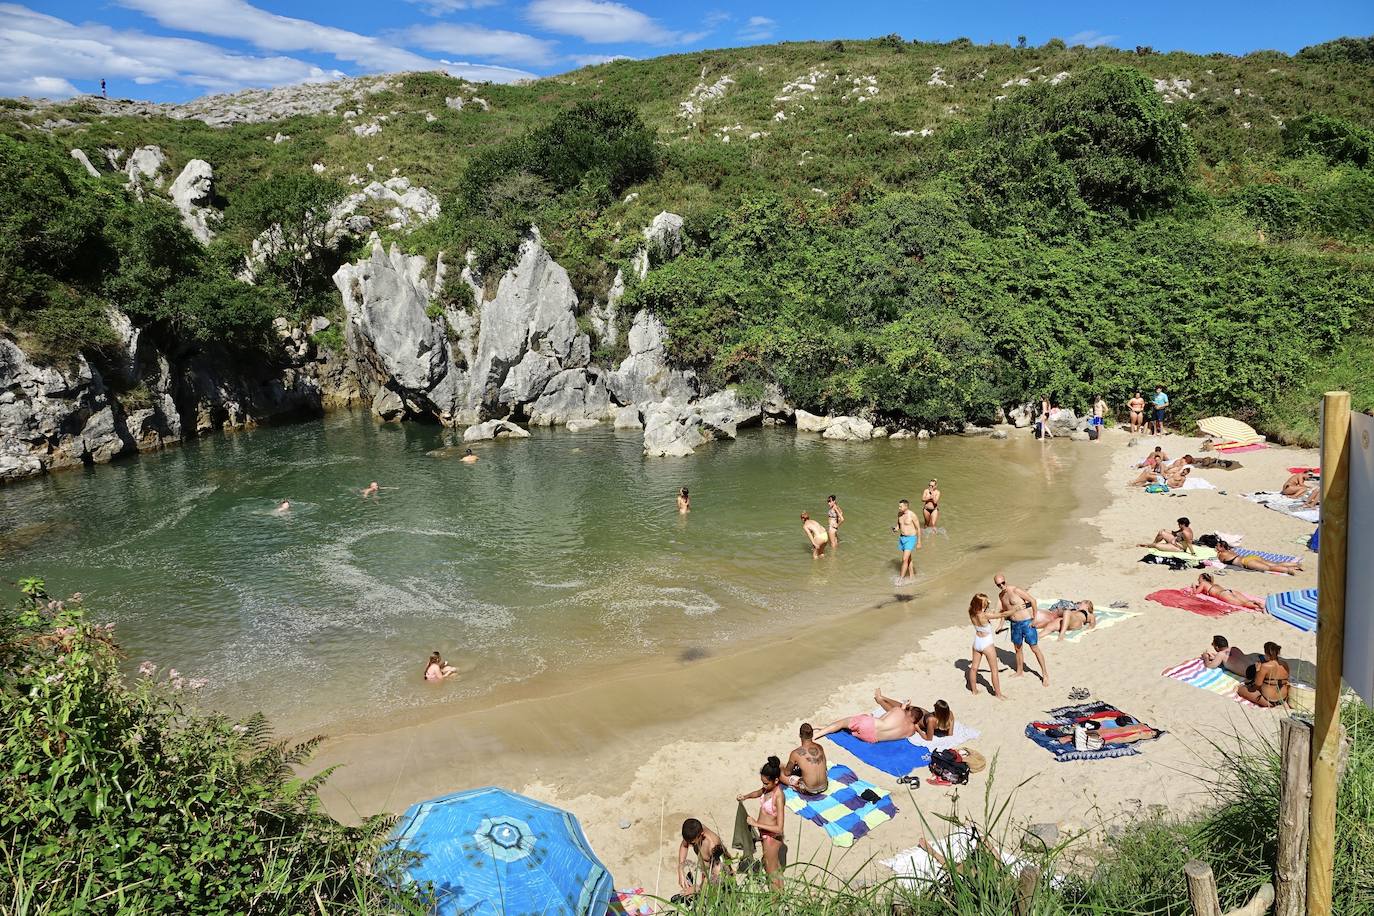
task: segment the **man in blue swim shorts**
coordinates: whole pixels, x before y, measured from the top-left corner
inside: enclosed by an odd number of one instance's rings
[[[899,579],[903,584],[914,577],[913,562],[913,551],[921,547],[919,519],[911,510],[908,500],[903,499],[899,501],[899,511],[896,524],[892,530],[898,534],[898,548],[902,555],[902,561]]]
[[[1008,585],[1003,575],[999,572],[994,578],[994,583],[998,589],[1002,615],[1009,619],[1016,660],[1015,677],[1024,676],[1023,646],[1029,645],[1040,666],[1042,686],[1049,686],[1048,668],[1043,655],[1038,646],[1038,631],[1034,628],[1033,621],[1037,605],[1034,597],[1023,589]]]

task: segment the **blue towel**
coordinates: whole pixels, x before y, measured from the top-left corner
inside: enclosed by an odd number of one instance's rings
[[[1293,563],[1297,558],[1293,556],[1279,554],[1252,550],[1241,548],[1234,548],[1235,552],[1241,556],[1254,556],[1272,563]]]
[[[1319,552],[1319,539],[1320,527],[1319,527],[1313,531],[1312,535],[1307,544],[1308,550],[1315,552]]]
[[[846,731],[837,731],[825,737],[842,747],[867,764],[894,776],[904,776],[916,769],[927,766],[930,761],[930,750],[912,744],[905,739],[872,743],[865,742]]]
[[[1305,632],[1313,632],[1317,627],[1317,589],[1302,589],[1283,592],[1268,596],[1265,601],[1267,612],[1272,616]]]

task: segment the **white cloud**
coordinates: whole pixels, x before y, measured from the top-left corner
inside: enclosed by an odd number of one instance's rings
[[[415,26],[393,34],[397,40],[407,45],[421,48],[434,52],[535,64],[548,62],[556,54],[556,43],[518,32],[490,29],[478,25],[454,23],[436,23]]]
[[[1121,36],[1104,34],[1094,30],[1086,30],[1075,34],[1066,39],[1066,43],[1070,46],[1082,45],[1090,48],[1110,45],[1118,40]]]
[[[626,5],[610,0],[533,0],[526,9],[526,18],[549,31],[578,37],[590,43],[640,42],[654,44],[688,43],[704,37],[704,33],[680,33],[667,29],[656,20]]]
[[[311,51],[325,53],[368,69],[386,71],[435,69],[436,62],[373,37],[307,20],[283,16],[258,8],[242,0],[197,0],[193,4],[182,0],[117,0],[121,5],[144,13],[168,28],[246,41],[261,49],[276,51]]]
[[[625,55],[574,54],[568,56],[568,60],[580,67],[591,66],[618,60],[634,60],[635,58]]]
[[[462,61],[441,60],[442,68],[448,75],[465,79],[474,82],[508,83],[524,80],[538,79],[538,75],[524,70],[496,65],[478,64]]]
[[[494,6],[499,4],[502,0],[407,0],[407,2],[420,6],[424,11],[434,16],[439,16],[458,11],[478,9]]]
[[[745,25],[738,34],[739,39],[750,41],[762,41],[773,37],[777,25],[776,21],[768,17],[760,16],[752,16],[747,21]]]
[[[305,61],[283,56],[262,57],[231,52],[206,42],[113,28],[95,23],[76,24],[17,5],[0,3],[0,59],[5,63],[0,78],[0,94],[33,93],[56,96],[76,94],[71,80],[110,80],[116,93],[120,79],[144,85],[162,82],[184,84],[215,91],[229,91],[248,86],[266,86],[332,79],[345,75],[336,70],[326,70]]]

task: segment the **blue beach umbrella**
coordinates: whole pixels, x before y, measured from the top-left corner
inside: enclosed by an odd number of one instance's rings
[[[1302,589],[1282,592],[1270,595],[1266,599],[1266,610],[1270,615],[1303,631],[1310,632],[1316,630],[1318,609],[1318,589]]]
[[[422,860],[408,869],[408,876],[417,883],[429,882],[435,891],[439,916],[535,916],[605,916],[612,891],[612,878],[592,850],[576,818],[568,812],[495,786],[441,796],[409,807],[392,835],[399,848],[424,855]]]

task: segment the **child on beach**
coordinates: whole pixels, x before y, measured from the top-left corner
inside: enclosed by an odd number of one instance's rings
[[[456,673],[457,669],[443,661],[440,653],[436,650],[431,655],[424,671],[424,681],[438,681],[447,678]]]
[[[681,893],[672,898],[672,903],[690,903],[708,882],[717,882],[729,873],[730,856],[719,835],[704,827],[698,818],[686,818],[681,825],[682,840],[678,850],[678,883]],[[687,867],[688,851],[695,852],[697,859],[697,869],[694,875]]]

